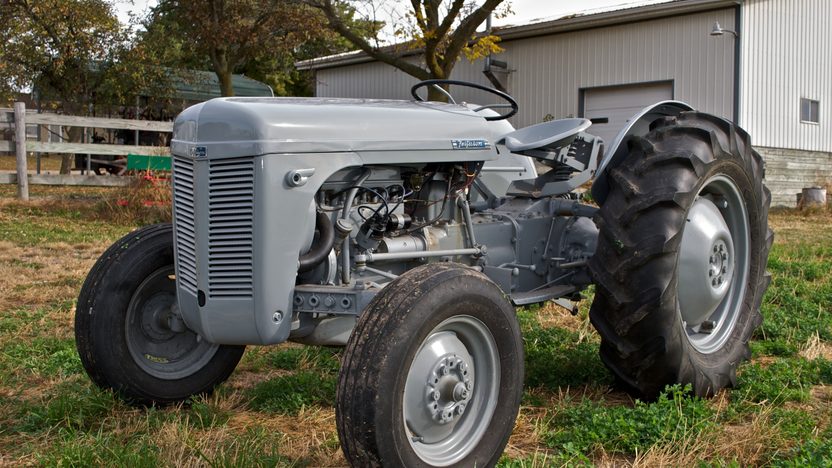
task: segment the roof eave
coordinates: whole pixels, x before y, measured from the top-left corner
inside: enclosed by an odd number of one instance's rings
[[[626,23],[634,21],[642,21],[731,7],[741,4],[741,0],[688,0],[684,1],[677,1],[611,11],[588,15],[579,15],[526,25],[508,27],[496,31],[503,41],[575,31]]]

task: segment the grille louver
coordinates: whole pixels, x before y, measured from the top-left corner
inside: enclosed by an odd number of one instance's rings
[[[253,296],[253,243],[254,221],[254,161],[250,158],[239,159],[217,160],[210,161],[209,176],[209,296],[217,298],[249,298]]]
[[[182,287],[193,294],[197,295],[196,250],[194,184],[194,168],[192,160],[180,157],[173,157],[173,178],[175,229],[175,235],[178,254],[178,279]]]

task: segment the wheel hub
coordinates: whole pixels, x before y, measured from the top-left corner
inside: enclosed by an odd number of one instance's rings
[[[432,371],[427,380],[425,387],[427,409],[433,419],[440,424],[446,424],[454,421],[463,415],[473,391],[473,382],[468,375],[469,364],[462,358],[454,354],[440,358],[433,367]]]
[[[682,239],[679,263],[679,303],[682,317],[688,327],[698,327],[710,317],[725,297],[730,287],[733,270],[733,241],[731,233],[725,220],[714,202],[706,197],[699,197],[689,211]]]
[[[219,348],[215,345],[202,340],[197,334],[187,328],[176,310],[176,292],[172,266],[162,268],[151,274],[138,286],[128,306],[125,319],[125,333],[128,349],[133,360],[142,370],[156,378],[167,380],[177,380],[188,376],[200,370],[214,355]]]
[[[453,331],[440,331],[430,336],[415,357],[408,377],[405,395],[405,405],[412,409],[405,412],[406,422],[415,439],[424,443],[435,443],[447,437],[462,418],[472,397],[475,380],[473,359],[465,345]]]
[[[709,259],[710,266],[708,274],[711,280],[711,284],[712,288],[716,289],[720,288],[725,281],[728,274],[728,268],[731,264],[732,259],[730,257],[728,247],[722,240],[718,240],[712,248],[712,254]]]
[[[750,232],[748,214],[743,197],[735,182],[725,175],[716,175],[704,183],[698,196],[688,212],[679,252],[677,289],[680,318],[689,342],[701,353],[709,354],[720,350],[731,336],[742,310],[749,272],[750,246]]]
[[[500,381],[500,363],[498,349],[493,336],[487,326],[477,318],[467,315],[455,315],[441,322],[423,341],[410,362],[401,402],[406,433],[413,449],[422,461],[432,466],[447,466],[459,463],[479,442],[486,433],[497,406]]]

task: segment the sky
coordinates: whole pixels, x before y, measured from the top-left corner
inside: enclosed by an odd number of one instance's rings
[[[554,19],[565,15],[582,12],[592,12],[596,10],[616,6],[630,5],[650,3],[658,3],[669,0],[534,0],[510,0],[513,14],[505,18],[493,21],[495,25],[520,25],[545,19]],[[145,12],[151,7],[157,4],[157,0],[116,0],[116,10],[120,20],[125,23],[129,21],[130,12],[138,14]]]
[[[545,19],[555,19],[566,15],[583,12],[591,13],[597,10],[617,6],[634,6],[639,4],[660,3],[669,0],[541,0],[511,0],[511,6],[514,14],[506,18],[494,21],[494,25],[520,25]]]

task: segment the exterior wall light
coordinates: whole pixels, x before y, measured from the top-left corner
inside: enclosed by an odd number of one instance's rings
[[[723,29],[718,21],[715,21],[713,25],[712,30],[710,33],[711,36],[721,36],[727,33],[732,34],[736,38],[738,38],[738,33],[732,30]]]

